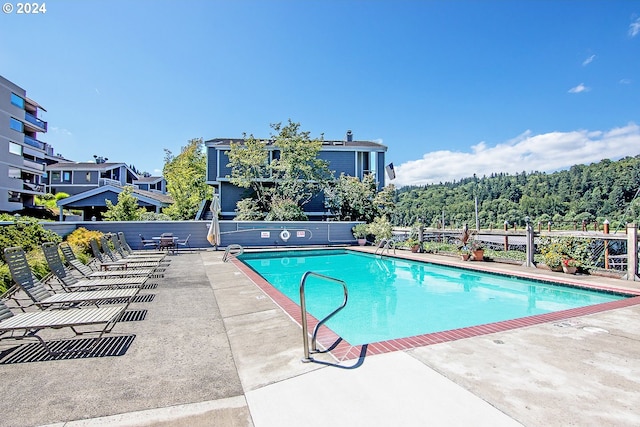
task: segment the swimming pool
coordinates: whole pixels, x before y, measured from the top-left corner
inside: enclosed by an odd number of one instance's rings
[[[311,271],[346,281],[349,291],[349,301],[346,308],[325,324],[334,332],[352,345],[357,345],[390,340],[554,312],[620,300],[626,296],[555,285],[549,283],[389,257],[384,257],[344,250],[321,250],[317,251],[279,251],[242,254],[239,258],[288,298],[299,305],[299,282],[305,272]],[[307,311],[320,320],[339,305],[343,297],[341,285],[311,277],[307,281],[306,289]]]

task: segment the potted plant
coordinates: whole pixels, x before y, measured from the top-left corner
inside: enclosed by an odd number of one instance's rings
[[[469,248],[465,246],[458,248],[458,252],[460,255],[462,260],[465,261],[469,260],[471,257],[471,252]]]
[[[357,240],[360,246],[364,246],[366,243],[366,238],[369,233],[369,228],[368,224],[364,223],[359,223],[361,224],[357,224],[352,228],[352,232],[354,236]]]
[[[560,253],[556,251],[551,250],[544,253],[543,257],[545,265],[552,271],[563,271],[562,265],[563,261],[563,257]]]
[[[416,253],[419,251],[420,247],[420,243],[417,239],[413,238],[410,238],[406,240],[406,245],[410,248],[411,252]]]
[[[473,240],[467,245],[470,251],[472,260],[478,261],[482,261],[483,259],[484,249],[484,245],[481,241]]]
[[[579,262],[576,260],[572,258],[564,258],[562,261],[562,271],[567,274],[575,274],[577,271],[578,266],[579,268]]]

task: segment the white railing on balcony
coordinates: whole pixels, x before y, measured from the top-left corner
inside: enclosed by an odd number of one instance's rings
[[[104,186],[109,185],[119,187],[123,186],[122,185],[120,182],[120,181],[115,180],[106,178],[100,178],[99,181],[99,186]]]

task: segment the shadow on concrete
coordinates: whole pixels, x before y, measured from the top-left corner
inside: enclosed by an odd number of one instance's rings
[[[61,354],[52,355],[45,349],[41,343],[37,342],[21,345],[4,351],[0,353],[0,364],[5,365],[20,363],[41,362],[45,361],[79,359],[97,358],[115,356],[124,356],[135,339],[135,335],[122,335],[97,338],[89,338],[49,341],[47,344],[53,352],[65,352]],[[90,346],[90,350],[86,351],[81,350]]]

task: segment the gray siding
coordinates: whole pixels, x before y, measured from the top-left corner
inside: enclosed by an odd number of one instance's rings
[[[72,171],[72,184],[85,185],[98,186],[98,181],[99,175],[97,171],[78,171]],[[87,180],[87,172],[89,175],[89,180]]]
[[[51,186],[53,191],[54,189],[56,194],[62,192],[69,194],[70,196],[78,194],[92,189],[96,187],[96,185],[90,185],[84,186],[78,185],[72,186],[74,185],[63,185],[57,184]]]

